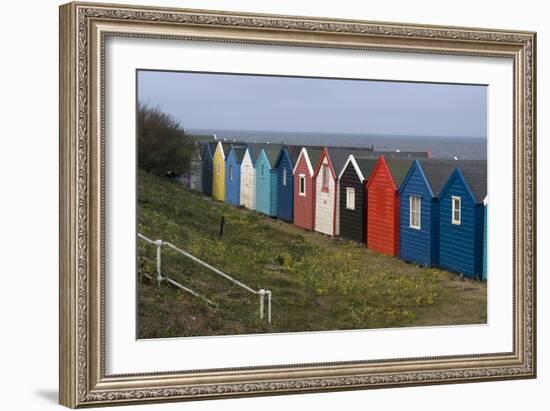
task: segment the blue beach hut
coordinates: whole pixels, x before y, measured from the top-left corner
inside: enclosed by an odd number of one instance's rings
[[[300,154],[302,146],[284,146],[279,152],[279,154],[274,166],[277,173],[277,217],[282,220],[289,222],[293,222],[294,201],[294,183],[293,170],[297,159]]]
[[[240,205],[241,177],[241,164],[247,147],[232,147],[229,152],[226,159],[225,166],[226,167],[225,176],[226,189],[225,198],[226,203],[232,205],[236,206]]]
[[[417,159],[412,164],[399,189],[400,199],[400,246],[399,255],[403,260],[430,267],[438,265],[439,253],[439,193],[457,166],[458,161],[450,160]]]
[[[202,192],[204,195],[211,196],[212,194],[213,170],[213,154],[216,146],[216,142],[204,142],[201,155],[202,161]]]
[[[277,171],[274,166],[280,151],[280,146],[275,147],[268,147],[262,148],[256,161],[255,195],[256,197],[255,206],[257,211],[272,217],[277,217]]]
[[[459,273],[470,278],[482,278],[483,268],[484,214],[483,201],[487,194],[487,176],[486,161],[473,161],[459,165],[452,174],[439,195],[440,201],[440,238],[439,267]]]

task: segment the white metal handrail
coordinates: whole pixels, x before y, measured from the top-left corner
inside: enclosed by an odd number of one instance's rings
[[[255,290],[225,273],[185,251],[168,242],[164,241],[160,239],[156,240],[152,240],[148,238],[140,233],[137,233],[138,237],[147,242],[156,246],[157,252],[157,284],[160,285],[164,280],[198,297],[203,299],[209,303],[215,305],[214,303],[192,290],[180,284],[173,280],[163,276],[161,266],[161,249],[163,245],[165,245],[172,249],[189,258],[193,261],[199,264],[230,281],[234,284],[254,294],[259,295],[260,301],[260,319],[264,319],[264,302],[266,294],[267,296],[267,315],[268,323],[271,323],[271,306],[272,294],[271,290],[267,290],[263,289]]]

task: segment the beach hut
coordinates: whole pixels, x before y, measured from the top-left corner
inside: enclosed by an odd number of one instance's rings
[[[241,164],[240,177],[240,204],[248,209],[255,210],[255,176],[256,172],[255,168],[255,164],[257,157],[256,146],[248,145],[245,149]]]
[[[274,167],[275,167],[277,174],[277,217],[282,220],[289,222],[293,222],[294,206],[294,183],[293,170],[297,159],[301,150],[301,146],[283,146],[280,151]]]
[[[340,221],[339,214],[338,176],[349,155],[353,153],[359,157],[363,154],[372,153],[372,151],[367,149],[357,149],[342,147],[327,148],[325,147],[322,152],[314,173],[315,197],[315,210],[314,214],[315,222],[315,230],[328,235],[335,236],[339,235],[339,225]]]
[[[439,264],[441,268],[460,273],[469,278],[481,278],[483,273],[484,212],[483,201],[487,194],[487,178],[486,161],[471,161],[456,168],[449,178],[439,195],[440,201],[440,241]]]
[[[207,142],[203,144],[203,148],[201,157],[202,161],[202,193],[208,196],[212,196],[213,169],[213,154],[216,148],[217,143],[213,142]]]
[[[225,162],[226,187],[225,200],[227,204],[238,206],[240,203],[241,181],[241,168],[242,162],[246,148],[244,147],[237,147],[235,146],[230,149]]]
[[[315,187],[313,177],[315,169],[313,168],[317,165],[322,153],[322,149],[307,148],[302,147],[293,170],[294,193],[293,210],[293,223],[298,227],[309,230],[314,230],[315,220]]]
[[[340,236],[359,242],[366,242],[367,188],[367,180],[377,162],[375,158],[363,158],[350,155],[342,169],[338,178],[339,182],[340,222]]]
[[[458,164],[460,163],[454,160],[417,159],[412,164],[404,180],[399,189],[400,205],[400,220],[399,257],[406,261],[429,267],[438,265],[439,251],[439,193]]]
[[[277,217],[277,171],[274,166],[280,151],[281,147],[271,145],[260,149],[255,167],[256,168],[255,189],[255,206],[257,211],[272,217]]]
[[[487,265],[488,255],[487,236],[488,226],[487,219],[488,221],[487,208],[488,200],[487,195],[484,200],[484,243],[483,264],[483,273],[482,278],[485,282],[487,279]]]
[[[231,144],[227,143],[218,142],[215,150],[213,156],[213,171],[212,194],[213,199],[221,201],[225,201],[225,192],[226,188],[225,173],[225,162],[226,156],[231,148]]]
[[[367,247],[380,253],[393,256],[399,254],[399,242],[400,226],[399,221],[400,211],[400,202],[398,189],[403,181],[411,165],[413,160],[409,159],[387,159],[383,156],[380,156],[367,182]]]

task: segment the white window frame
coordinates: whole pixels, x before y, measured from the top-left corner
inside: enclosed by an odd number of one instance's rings
[[[451,198],[452,212],[451,221],[453,225],[461,225],[461,197],[457,196],[452,196]],[[458,208],[455,208],[455,201],[458,201]],[[455,212],[458,211],[458,219],[455,218]]]
[[[282,185],[285,186],[287,185],[287,169],[285,168],[283,168],[283,180]]]
[[[230,177],[230,181],[233,181],[233,166],[231,165],[229,165],[229,171]]]
[[[353,210],[355,210],[355,189],[352,187],[346,187],[346,209]]]
[[[305,174],[299,174],[299,196],[306,197],[306,181]],[[302,186],[302,181],[303,183],[303,191],[301,190]]]
[[[409,227],[415,229],[420,230],[421,228],[421,197],[417,196],[409,196]],[[413,204],[414,204],[416,200],[418,205],[418,210],[413,210]],[[417,215],[418,219],[418,224],[415,224],[414,217],[415,213]]]

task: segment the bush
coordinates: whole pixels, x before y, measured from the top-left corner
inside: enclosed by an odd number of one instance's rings
[[[157,107],[150,107],[148,104],[138,103],[137,124],[138,168],[157,175],[164,175],[170,171],[176,174],[181,175],[189,172],[190,168],[190,163],[193,153],[196,148],[195,142],[189,137],[179,128],[180,124],[169,115],[163,112]]]

